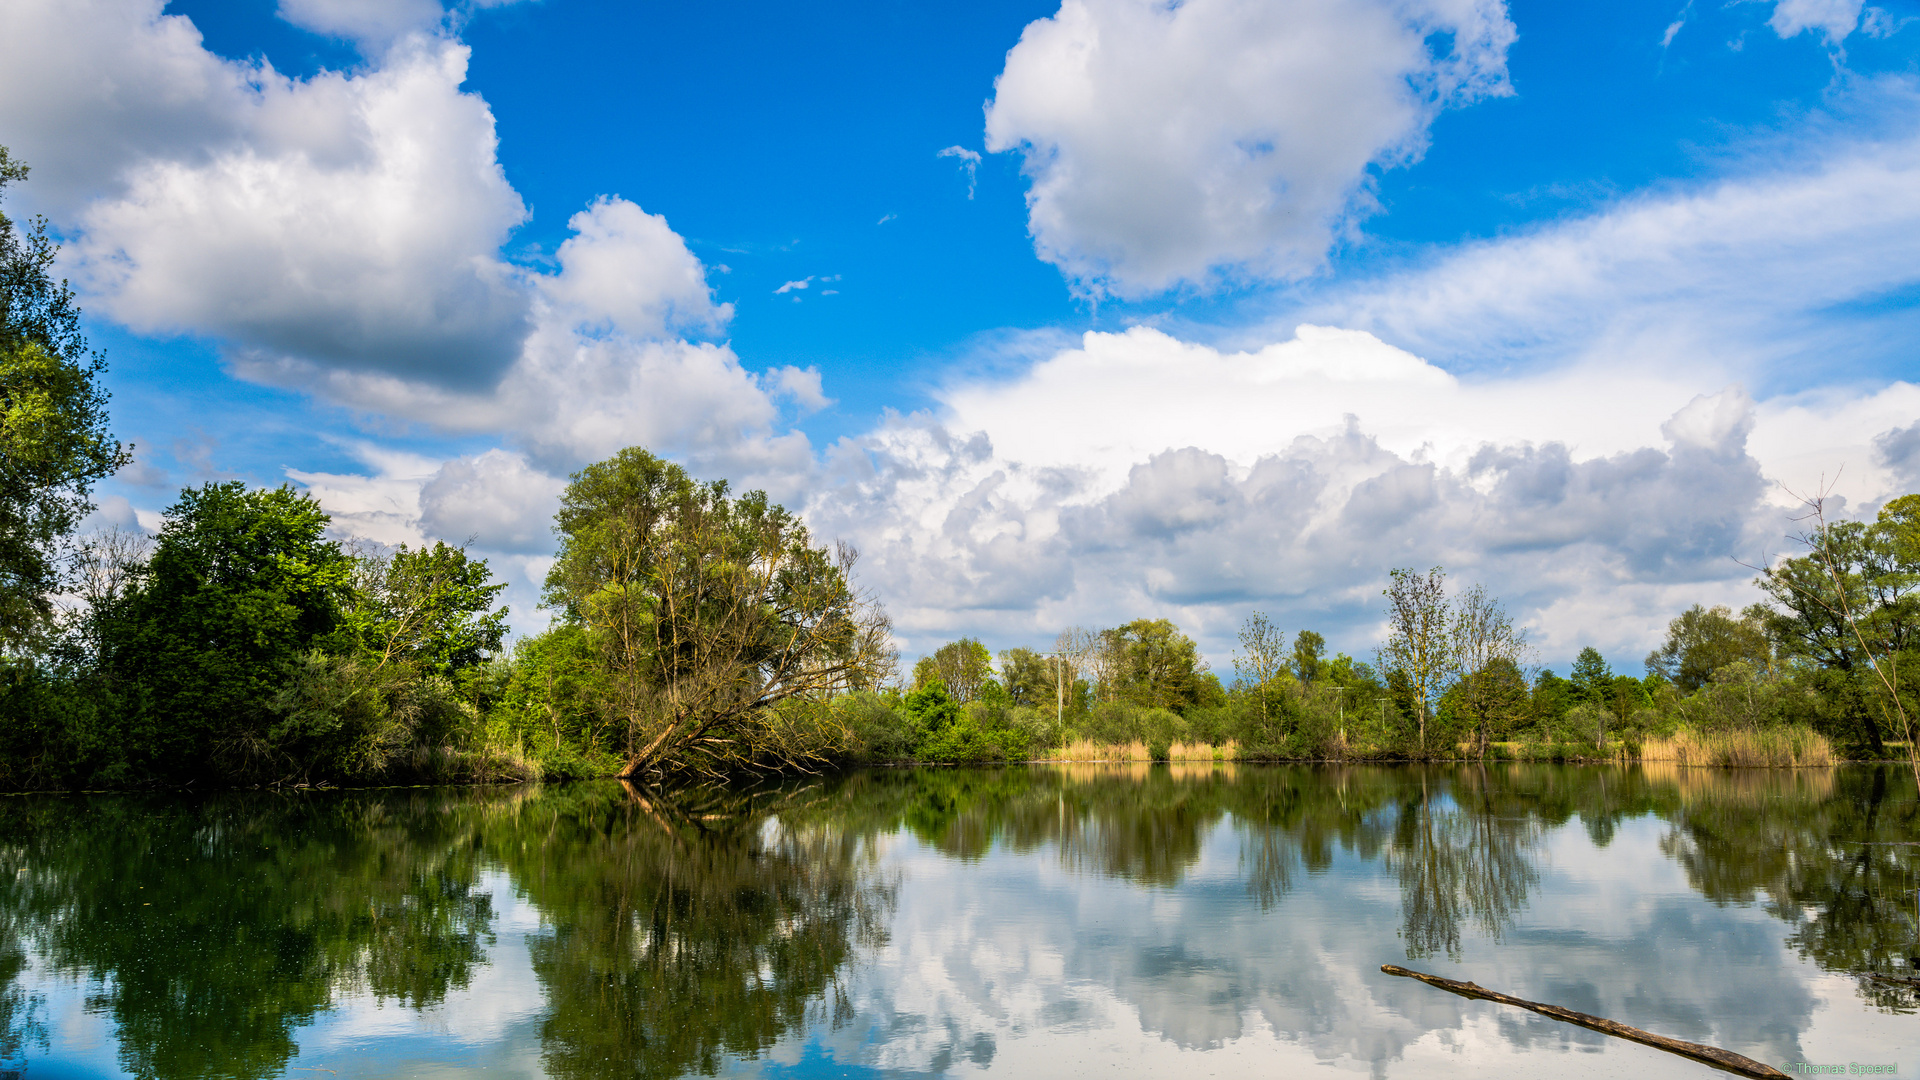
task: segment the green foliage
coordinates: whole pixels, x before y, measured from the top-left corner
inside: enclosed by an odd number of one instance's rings
[[[270,750],[265,743],[272,720],[268,705],[309,652],[330,640],[351,597],[352,560],[323,535],[329,518],[313,499],[287,488],[255,491],[236,481],[187,490],[168,511],[152,558],[125,599],[94,616],[101,621],[105,675],[144,703],[134,715],[128,750],[135,775],[169,783],[220,774],[249,776]]]
[[[108,428],[107,393],[99,384],[105,360],[88,352],[71,290],[50,276],[58,246],[51,241],[43,218],[28,223],[24,232],[0,212],[0,649],[20,651],[44,634],[53,609],[50,598],[63,584],[60,561],[61,547],[89,511],[92,484],[111,475],[131,460],[130,452],[113,438]],[[8,183],[24,179],[28,170],[0,147],[0,194]]]
[[[389,556],[369,555],[358,560],[352,600],[344,616],[364,655],[378,668],[391,664],[409,664],[423,672],[449,678],[480,665],[501,649],[509,610],[492,606],[505,584],[492,582],[487,562],[470,558],[464,549],[437,542],[414,550],[403,544]]]
[[[1324,637],[1315,631],[1303,630],[1296,635],[1293,647],[1292,664],[1293,675],[1304,683],[1313,683],[1321,677],[1322,660],[1327,646]]]
[[[682,468],[636,447],[574,473],[555,518],[562,545],[546,580],[546,602],[571,623],[585,627],[607,673],[608,707],[618,722],[614,745],[626,757],[626,776],[678,768],[718,772],[775,762],[802,765],[816,749],[812,740],[779,741],[787,727],[767,714],[788,698],[820,699],[842,691],[875,687],[893,666],[889,629],[883,610],[851,588],[852,549],[815,547],[804,523],[757,491],[732,499],[725,482],[696,483]]]
[[[973,638],[963,638],[942,646],[933,653],[917,662],[913,671],[913,688],[918,689],[938,681],[953,699],[962,704],[975,700],[984,684],[992,677],[992,653],[982,644]]]
[[[1200,704],[1209,692],[1200,669],[1197,645],[1167,619],[1140,619],[1126,624],[1114,632],[1112,646],[1118,653],[1117,693],[1120,698],[1135,705],[1178,711]]]
[[[1677,686],[1685,693],[1692,693],[1711,681],[1714,671],[1734,662],[1744,662],[1762,671],[1773,669],[1773,653],[1768,634],[1769,613],[1760,605],[1749,606],[1737,619],[1725,605],[1709,608],[1696,604],[1670,622],[1664,644],[1647,656],[1646,670]]]

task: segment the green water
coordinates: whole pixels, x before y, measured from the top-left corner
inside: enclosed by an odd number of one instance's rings
[[[0,1075],[173,1077],[867,1075],[985,1072],[1003,1075],[1276,1075],[1330,1069],[1381,1076],[1707,1075],[1705,1065],[1379,972],[1399,964],[1737,1051],[1770,1063],[1898,1063],[1901,1077],[1920,1074],[1915,992],[1847,973],[1911,970],[1919,951],[1920,832],[1911,774],[1887,768],[1734,772],[1546,767],[1087,767],[883,771],[749,790],[647,791],[609,783],[556,788],[0,798]]]

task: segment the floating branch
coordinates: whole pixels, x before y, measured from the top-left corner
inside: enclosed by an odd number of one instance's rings
[[[1655,1034],[1607,1019],[1547,1004],[1530,1001],[1486,989],[1474,983],[1457,981],[1414,971],[1393,965],[1383,965],[1381,969],[1386,974],[1413,978],[1463,996],[1489,1000],[1526,1009],[1558,1020],[1647,1045],[1745,1076],[1769,1078],[1786,1078],[1787,1074],[1762,1063],[1730,1051]]]

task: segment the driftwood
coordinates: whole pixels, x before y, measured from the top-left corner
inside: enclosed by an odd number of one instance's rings
[[[1765,1064],[1727,1050],[1659,1035],[1603,1018],[1547,1004],[1530,1001],[1486,989],[1472,982],[1463,982],[1414,971],[1393,965],[1383,965],[1381,969],[1386,974],[1413,978],[1466,997],[1485,999],[1526,1009],[1552,1018],[1684,1056],[1739,1075],[1769,1078],[1785,1078],[1787,1074]]]

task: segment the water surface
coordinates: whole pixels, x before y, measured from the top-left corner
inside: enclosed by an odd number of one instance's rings
[[[1729,1049],[1772,1063],[1898,1063],[1902,1077],[1920,1074],[1920,1002],[1908,987],[1860,980],[1853,971],[1911,972],[1920,953],[1916,805],[1911,774],[1887,768],[1747,772],[1537,767],[1061,767],[978,770],[877,770],[805,783],[667,793],[618,785],[233,795],[21,797],[0,800],[0,1069],[54,1077],[686,1076],[867,1076],[939,1073],[1265,1076],[1332,1069],[1378,1076],[1594,1075],[1707,1076],[1705,1065],[1379,972],[1396,963]]]

